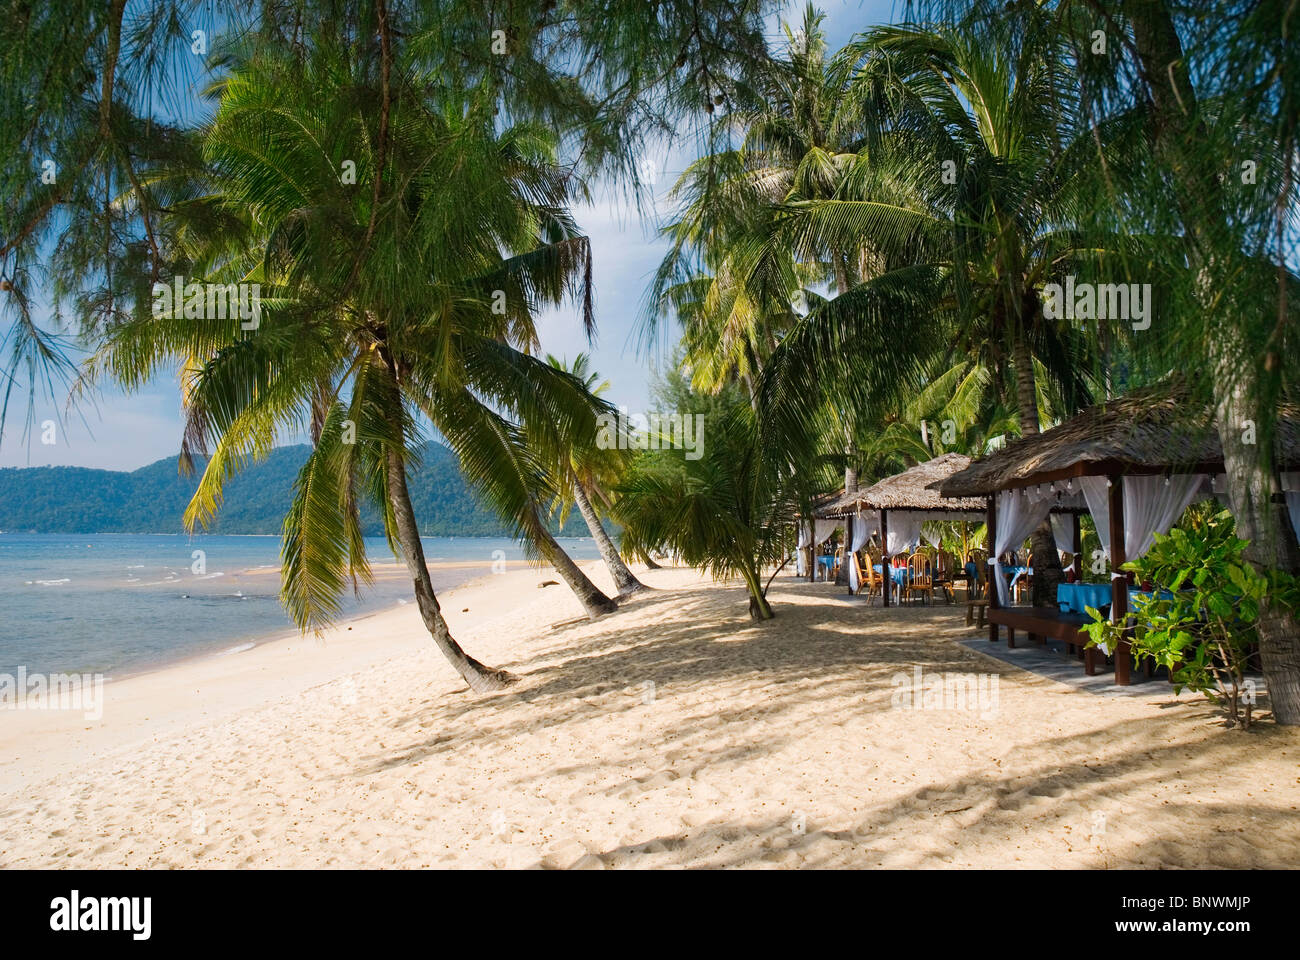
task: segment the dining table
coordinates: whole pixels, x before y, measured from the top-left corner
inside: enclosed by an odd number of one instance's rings
[[[1059,608],[1062,612],[1085,613],[1088,606],[1099,609],[1110,606],[1112,596],[1110,583],[1080,583],[1059,583],[1057,589],[1057,600]]]

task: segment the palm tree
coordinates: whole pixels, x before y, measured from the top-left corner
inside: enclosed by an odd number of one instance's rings
[[[1010,383],[1021,434],[1036,433],[1046,420],[1042,397],[1051,396],[1060,413],[1070,413],[1089,399],[1089,339],[1078,327],[1043,316],[1041,286],[1077,265],[1120,270],[1125,250],[1116,235],[1079,229],[1077,213],[1095,182],[1088,173],[1091,145],[1077,119],[1077,89],[1072,94],[1062,38],[1045,30],[1026,37],[994,21],[964,28],[904,26],[877,28],[848,44],[838,59],[848,78],[840,122],[861,130],[865,140],[834,198],[787,204],[786,224],[773,238],[802,252],[856,243],[876,252],[877,271],[809,314],[782,342],[769,365],[762,405],[770,428],[795,443],[805,443],[813,398],[832,386],[860,418],[873,422],[965,357],[987,370],[994,403]],[[1035,556],[1044,558],[1046,576],[1036,578],[1036,589],[1054,592],[1050,533],[1045,527],[1035,534]]]
[[[688,459],[683,450],[658,450],[639,458],[622,484],[613,512],[624,528],[623,547],[632,552],[665,546],[691,565],[701,567],[720,579],[740,576],[748,587],[750,618],[760,622],[774,617],[762,578],[764,570],[785,560],[789,522],[797,508],[789,478],[776,477],[764,469],[752,410],[745,402],[735,403],[725,416],[707,419],[708,441],[700,459]]]
[[[843,291],[856,275],[857,260],[852,249],[832,245],[798,261],[783,244],[769,242],[784,203],[833,196],[854,155],[853,133],[834,125],[835,112],[844,86],[842,76],[831,68],[821,14],[808,4],[798,31],[785,24],[785,56],[771,60],[752,82],[728,120],[739,145],[705,155],[687,168],[669,196],[680,205],[676,218],[663,229],[673,244],[656,273],[643,318],[643,339],[651,338],[663,320],[674,316],[681,324],[695,388],[715,392],[726,382],[744,381],[753,397],[755,381],[781,336],[795,324],[801,306],[820,299],[813,288],[827,281]]]
[[[561,511],[562,522],[570,506],[577,506],[615,583],[620,599],[646,589],[627,566],[602,523],[592,499],[597,497],[608,506],[613,502],[609,493],[627,467],[630,452],[625,448],[600,449],[595,436],[567,438],[568,442],[562,449],[546,451],[544,456],[551,484],[557,495],[553,506]],[[609,387],[591,370],[587,355],[580,353],[570,365],[548,353],[546,360],[554,368],[567,373],[580,382],[593,397],[597,397]],[[531,447],[545,450],[545,438],[539,438]]]
[[[475,691],[498,689],[512,678],[467,656],[451,636],[432,588],[407,487],[407,471],[426,421],[456,453],[468,481],[568,580],[593,616],[614,608],[559,548],[543,522],[547,480],[518,423],[543,424],[557,436],[594,435],[597,408],[580,382],[527,353],[536,345],[534,310],[572,295],[588,305],[589,248],[565,208],[583,186],[554,160],[553,136],[535,126],[495,127],[490,106],[453,90],[442,94],[418,74],[398,83],[389,67],[352,59],[347,48],[320,48],[310,60],[259,58],[232,72],[220,87],[221,105],[204,145],[211,172],[205,192],[173,212],[176,268],[206,280],[262,284],[261,315],[255,325],[177,310],[150,318],[144,309],[117,329],[92,366],[135,388],[169,358],[182,364],[187,418],[184,453],[212,449],[185,520],[190,527],[207,524],[220,505],[223,483],[249,459],[266,455],[279,435],[309,428],[315,446],[299,477],[284,531],[282,600],[301,629],[320,628],[338,613],[343,589],[370,578],[357,510],[363,496],[379,506],[390,543],[405,559],[424,625],[456,670]]]

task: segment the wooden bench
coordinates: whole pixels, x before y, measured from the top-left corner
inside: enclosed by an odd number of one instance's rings
[[[983,628],[986,624],[986,611],[989,603],[989,599],[973,598],[968,598],[966,604],[967,608],[966,615],[966,622],[967,626],[977,625]],[[978,617],[978,621],[976,624],[976,617]]]

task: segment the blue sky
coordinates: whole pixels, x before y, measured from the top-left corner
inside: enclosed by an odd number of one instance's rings
[[[594,348],[588,346],[574,310],[553,311],[539,323],[543,351],[571,358],[579,352],[590,352],[593,368],[611,383],[605,397],[633,412],[648,411],[651,358],[638,352],[634,332],[645,289],[666,248],[656,236],[654,209],[643,217],[620,199],[596,189],[592,206],[577,211],[579,222],[592,240],[598,335]],[[34,410],[35,427],[31,437],[21,436],[27,398],[14,398],[0,451],[0,467],[62,465],[131,470],[178,452],[181,433],[179,386],[175,375],[157,378],[149,387],[129,396],[110,390],[68,415],[63,396],[56,394],[58,403],[38,400]],[[868,26],[893,20],[902,5],[888,0],[826,0],[815,5],[827,14],[824,24],[832,49]],[[657,190],[667,190],[680,172],[685,155],[680,152],[664,159],[655,181]],[[41,443],[41,422],[63,414],[54,445]],[[801,19],[804,2],[791,2],[782,17],[795,23]],[[775,17],[770,28],[774,41],[781,37]],[[667,213],[665,205],[657,203],[658,213]]]

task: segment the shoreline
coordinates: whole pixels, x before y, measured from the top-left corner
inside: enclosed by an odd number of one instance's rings
[[[386,657],[435,650],[411,599],[341,619],[316,635],[291,628],[260,636],[238,652],[202,652],[142,670],[105,678],[100,696],[101,719],[86,718],[85,711],[16,707],[0,710],[0,795],[47,781],[70,768],[158,738],[162,731],[170,732],[250,708],[256,708],[337,679],[341,672],[357,674],[379,667]],[[463,608],[482,609],[478,598],[488,597],[488,607],[503,593],[518,593],[534,582],[558,578],[551,567],[535,568],[516,560],[505,573],[475,576],[437,594],[454,636],[473,653],[459,633],[475,618],[464,615]],[[599,561],[587,561],[579,565],[592,577]],[[510,614],[510,606],[497,608],[496,615]],[[574,612],[582,612],[574,598]]]
[[[251,638],[231,638],[202,651],[183,652],[180,656],[133,667],[103,677],[106,684],[133,679],[193,663],[242,654],[275,643],[285,642],[307,636],[289,623],[283,629],[269,633],[261,633]],[[399,599],[338,618],[328,629],[349,629],[356,624],[379,615],[401,609],[415,600]],[[484,566],[480,561],[428,561],[431,577],[439,571]],[[441,600],[494,574],[489,572],[459,582],[440,590],[435,586],[435,593]],[[238,575],[279,574],[279,567],[271,568],[253,568],[237,571]],[[526,561],[506,561],[507,572],[528,568]],[[390,565],[404,573],[405,567],[393,561]],[[382,564],[371,564],[376,568]]]

